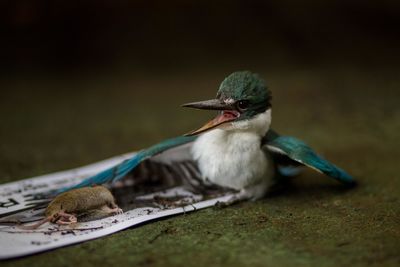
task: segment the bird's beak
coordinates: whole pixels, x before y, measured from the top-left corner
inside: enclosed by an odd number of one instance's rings
[[[241,115],[232,104],[226,103],[218,99],[209,100],[184,104],[182,107],[186,107],[198,109],[213,110],[222,110],[215,118],[208,122],[200,128],[184,135],[191,136],[206,132],[206,131],[217,128],[228,122],[231,122],[237,119]]]

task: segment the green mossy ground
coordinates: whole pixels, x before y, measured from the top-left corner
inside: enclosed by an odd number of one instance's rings
[[[212,208],[166,219],[130,229],[96,240],[24,258],[1,262],[1,266],[194,266],[384,266],[400,266],[400,181],[399,176],[400,138],[400,79],[395,71],[331,68],[320,68],[307,70],[257,70],[267,80],[273,93],[273,127],[280,132],[303,139],[323,155],[355,176],[359,182],[359,187],[349,190],[322,175],[309,170],[293,180],[283,191],[260,201],[242,203],[222,209]],[[0,97],[0,182],[7,182],[88,164],[111,156],[145,147],[166,138],[178,135],[197,127],[210,117],[212,113],[180,109],[179,104],[213,97],[220,82],[230,70],[222,69],[218,71],[145,75],[133,72],[128,75],[102,76],[84,79],[75,77],[26,78],[14,77],[3,81]]]

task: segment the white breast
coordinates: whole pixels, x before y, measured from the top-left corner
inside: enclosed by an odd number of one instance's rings
[[[198,165],[204,179],[221,186],[227,187],[239,190],[260,184],[270,184],[271,174],[272,167],[269,159],[261,148],[261,138],[269,128],[270,120],[270,110],[265,113],[261,114],[252,120],[245,121],[242,123],[234,125],[229,129],[216,129],[206,133],[199,137],[195,142],[192,148],[192,154]]]

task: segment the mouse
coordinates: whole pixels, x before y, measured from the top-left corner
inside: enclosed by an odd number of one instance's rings
[[[45,211],[45,218],[37,223],[29,226],[20,225],[19,228],[27,230],[32,230],[37,228],[46,222],[50,222],[62,225],[69,225],[78,222],[77,215],[93,212],[100,213],[108,216],[123,213],[122,209],[118,207],[112,194],[105,186],[93,186],[91,187],[85,187],[71,190],[63,193],[57,196],[50,202]]]

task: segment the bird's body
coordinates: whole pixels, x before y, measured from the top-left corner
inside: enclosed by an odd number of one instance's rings
[[[271,93],[263,80],[256,74],[246,71],[240,71],[233,73],[223,80],[218,91],[215,99],[186,104],[183,106],[199,109],[218,110],[217,116],[200,128],[186,135],[167,140],[141,151],[130,159],[85,180],[75,186],[60,190],[60,192],[94,184],[100,184],[121,179],[136,168],[158,162],[170,165],[172,169],[180,169],[185,162],[196,165],[201,178],[207,182],[239,191],[227,204],[244,199],[258,199],[265,195],[277,177],[291,175],[281,167],[289,164],[293,166],[305,165],[329,176],[347,185],[354,185],[355,183],[351,176],[314,152],[307,144],[296,138],[288,136],[282,136],[270,129],[271,119]],[[186,175],[194,174],[186,169]]]
[[[230,129],[215,129],[201,135],[194,143],[192,149],[192,154],[193,158],[197,163],[204,180],[220,186],[231,188],[239,191],[243,194],[247,194],[250,199],[257,199],[265,195],[269,187],[273,184],[274,168],[271,158],[267,151],[262,148],[262,138],[268,131],[271,119],[271,111],[269,110],[244,123],[239,123]]]

